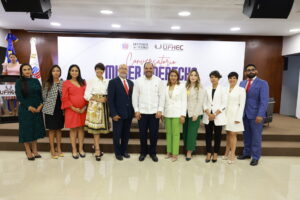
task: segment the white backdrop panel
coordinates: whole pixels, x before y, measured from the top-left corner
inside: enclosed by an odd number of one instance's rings
[[[124,63],[129,66],[129,72],[128,77],[133,80],[143,74],[143,65],[145,61],[151,61],[156,65],[155,74],[165,80],[169,71],[173,68],[177,69],[180,73],[181,80],[185,80],[189,71],[193,68],[197,68],[202,80],[203,85],[209,85],[209,73],[214,70],[218,70],[223,76],[221,83],[227,86],[227,76],[230,71],[236,71],[240,76],[241,81],[243,71],[245,51],[245,42],[211,41],[197,41],[175,40],[130,39],[112,38],[69,37],[58,37],[58,64],[61,66],[63,73],[61,78],[66,79],[68,69],[71,64],[76,64],[80,66],[81,72],[84,79],[88,80],[94,77],[94,67],[96,63],[101,62],[106,65],[105,77],[109,79],[114,78],[117,74],[117,65]]]

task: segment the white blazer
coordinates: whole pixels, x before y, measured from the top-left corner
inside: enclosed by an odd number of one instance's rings
[[[192,117],[195,116],[197,117],[203,114],[203,104],[205,93],[205,92],[204,88],[198,88],[192,87],[188,89],[187,90],[187,94],[188,92],[187,99],[187,109],[188,117]]]
[[[214,121],[215,125],[218,126],[222,126],[226,124],[226,114],[225,114],[227,103],[227,92],[225,88],[223,86],[219,85],[218,85],[214,94],[214,97],[212,101],[212,86],[206,88],[205,90],[205,94],[203,108],[204,111],[208,109],[209,113],[216,113],[217,109],[221,111],[221,113],[217,115]],[[204,112],[203,121],[204,124],[209,124],[209,119],[208,115]]]
[[[169,86],[166,87],[165,94],[165,102],[164,111],[163,113],[164,117],[173,118],[178,118],[182,116],[186,116],[187,104],[187,95],[186,88],[182,85],[175,85],[171,98],[169,95]]]
[[[237,121],[243,123],[243,116],[246,98],[246,94],[245,89],[240,87],[237,84],[232,90],[230,93],[230,88],[227,89],[228,93],[228,98],[226,111],[227,123],[234,123],[234,121]]]

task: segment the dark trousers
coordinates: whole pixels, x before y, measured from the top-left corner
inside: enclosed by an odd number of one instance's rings
[[[145,155],[149,154],[152,155],[156,155],[156,150],[158,135],[159,121],[160,120],[155,117],[155,114],[141,114],[141,118],[142,119],[138,120],[139,129],[140,133],[141,155]],[[148,131],[149,129],[150,137],[150,146],[148,149],[147,140]]]
[[[117,121],[113,121],[113,140],[115,155],[118,156],[122,155],[127,152],[127,148],[130,134],[130,130],[132,119],[133,118],[128,118],[130,119],[120,119]]]
[[[263,124],[264,123],[259,123],[259,124],[255,122],[255,119],[248,119],[246,115],[243,119],[245,130],[243,133],[244,145],[243,155],[247,156],[251,156],[253,159],[258,160],[260,159],[261,155],[262,136]]]
[[[210,121],[209,124],[205,125],[205,129],[206,133],[205,132],[206,148],[206,152],[208,153],[219,153],[220,148],[221,138],[222,126],[216,126],[214,123],[214,121]],[[214,131],[214,151],[212,152],[212,137]]]

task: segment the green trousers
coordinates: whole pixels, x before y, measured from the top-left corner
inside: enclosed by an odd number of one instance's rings
[[[192,121],[192,117],[188,118],[190,117],[186,116],[185,122],[183,126],[183,134],[184,146],[187,151],[195,151],[197,136],[200,123],[200,120],[201,116],[198,116],[197,120],[196,121]]]
[[[182,125],[180,122],[180,118],[165,118],[166,135],[167,141],[167,153],[171,153],[173,155],[178,155],[179,153],[179,152],[180,132],[182,127]]]

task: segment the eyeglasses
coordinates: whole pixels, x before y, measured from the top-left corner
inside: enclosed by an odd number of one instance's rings
[[[252,72],[256,71],[256,69],[247,69],[246,72]]]

